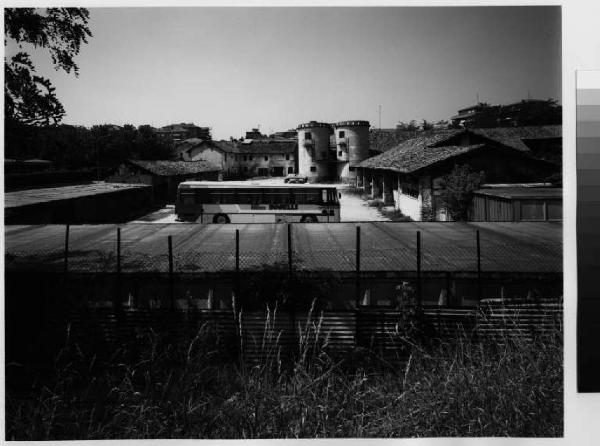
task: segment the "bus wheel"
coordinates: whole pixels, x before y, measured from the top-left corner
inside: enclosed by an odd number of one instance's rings
[[[317,218],[315,216],[311,215],[307,215],[302,217],[301,222],[306,223],[313,223],[317,222]]]
[[[213,219],[213,223],[221,224],[230,223],[230,220],[227,215],[223,214],[217,214]]]

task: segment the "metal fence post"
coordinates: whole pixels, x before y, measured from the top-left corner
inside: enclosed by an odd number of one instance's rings
[[[481,271],[481,262],[480,239],[480,233],[478,229],[476,232],[477,258],[477,273],[478,295],[478,300],[481,301],[482,295]]]
[[[296,330],[296,302],[294,292],[296,291],[292,289],[293,267],[293,261],[292,230],[291,223],[287,223],[287,240],[288,262],[288,280],[287,291],[289,294],[289,299],[288,303],[289,307],[288,311],[290,320],[291,329],[294,345],[298,346],[298,355],[300,352],[300,346],[298,342],[298,334]]]
[[[239,293],[240,273],[240,242],[239,229],[236,229],[235,248],[235,291],[237,295]]]
[[[422,304],[422,298],[421,275],[421,235],[420,231],[417,231],[417,302],[419,311],[421,310]]]
[[[361,291],[360,280],[360,270],[361,264],[360,266],[361,250],[361,230],[360,226],[356,226],[356,245],[355,276],[355,304],[357,311],[360,304]]]
[[[173,266],[173,258],[172,241],[172,237],[170,234],[168,237],[168,248],[169,270],[169,293],[171,309],[175,309],[174,293],[174,289]]]
[[[66,226],[65,238],[64,259],[64,273],[67,274],[68,272],[68,265],[69,245],[69,240],[70,226],[68,223]]]
[[[291,225],[292,224],[288,223],[287,228],[287,237],[288,259],[288,268],[290,275],[290,277],[293,271],[293,265],[292,248],[293,250],[292,243],[292,232]]]
[[[114,303],[114,307],[115,311],[120,312],[122,309],[122,295],[121,272],[121,229],[119,226],[117,229],[117,246],[116,259],[117,263],[116,267],[117,279],[117,290]]]

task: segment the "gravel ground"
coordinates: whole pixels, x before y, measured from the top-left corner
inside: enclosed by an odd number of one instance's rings
[[[382,215],[376,208],[367,206],[366,202],[356,195],[352,194],[344,193],[344,189],[348,186],[341,184],[337,184],[338,190],[342,193],[342,197],[340,201],[341,209],[341,222],[364,221],[390,221],[390,219]],[[135,223],[177,223],[174,211],[174,205],[167,205],[166,207],[133,221]],[[283,179],[279,178],[270,178],[268,179],[256,179],[250,181],[262,184],[283,184]],[[315,183],[315,186],[323,185],[326,186],[331,186],[331,184],[319,183]]]

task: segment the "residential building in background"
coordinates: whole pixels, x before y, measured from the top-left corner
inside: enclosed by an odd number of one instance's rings
[[[456,127],[474,128],[483,127],[508,127],[540,125],[560,125],[562,122],[562,107],[553,100],[525,99],[518,102],[505,105],[492,105],[485,103],[479,103],[475,105],[458,110],[458,114],[451,117],[451,126]]]
[[[175,157],[180,161],[205,161],[219,167],[224,179],[244,178],[260,176],[265,177],[269,176],[280,177],[297,172],[296,164],[297,144],[296,139],[278,139],[266,138],[225,141],[207,141],[197,138],[193,138],[184,141],[175,147]]]
[[[162,127],[156,130],[156,133],[171,140],[175,143],[191,138],[199,138],[205,140],[211,140],[211,133],[209,127],[199,127],[192,123],[179,123],[177,124],[173,124]]]

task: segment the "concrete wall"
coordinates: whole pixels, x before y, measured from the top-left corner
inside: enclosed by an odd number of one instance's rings
[[[227,153],[213,147],[204,144],[191,148],[191,151],[183,153],[183,161],[199,161],[201,160],[209,162],[220,168],[225,176],[228,177],[234,176],[238,174],[238,163],[236,154]]]
[[[184,153],[184,161],[198,161],[203,160],[211,163],[225,170],[226,165],[225,164],[224,153],[221,151],[211,147],[204,145],[194,147],[189,151]]]
[[[421,221],[421,202],[419,198],[415,198],[411,196],[400,193],[399,196],[399,200],[398,209],[405,215],[416,221]]]

